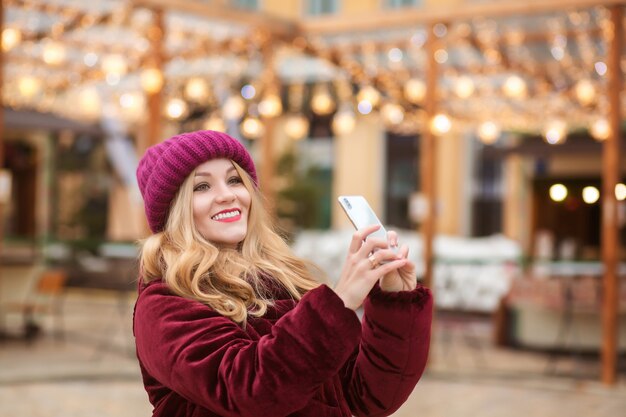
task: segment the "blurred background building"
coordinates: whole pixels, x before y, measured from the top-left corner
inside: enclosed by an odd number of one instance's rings
[[[557,338],[563,313],[582,306],[572,317],[586,336],[579,347],[596,350],[604,343],[614,361],[616,346],[626,346],[626,327],[617,325],[618,310],[625,311],[626,290],[619,286],[617,261],[625,258],[618,241],[624,236],[626,185],[621,182],[625,164],[618,154],[623,138],[624,101],[623,2],[583,0],[508,1],[418,0],[234,0],[230,1],[170,0],[3,0],[2,171],[0,182],[2,280],[5,298],[43,266],[67,271],[68,285],[130,289],[135,278],[136,241],[147,235],[142,203],[134,177],[137,161],[145,148],[179,132],[206,128],[226,131],[248,145],[261,171],[261,184],[281,224],[298,249],[323,264],[321,242],[341,253],[338,239],[349,226],[335,201],[342,194],[364,194],[384,222],[414,244],[416,260],[440,296],[439,306],[493,314],[502,325],[500,342],[525,344],[542,348],[564,347],[566,342]],[[601,301],[609,303],[604,326],[599,326]]]

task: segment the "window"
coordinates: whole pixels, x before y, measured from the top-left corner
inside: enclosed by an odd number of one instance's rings
[[[419,150],[416,135],[399,135],[388,132],[386,144],[386,188],[385,203],[386,215],[385,223],[391,226],[399,228],[410,229],[414,227],[410,220],[408,210],[410,197],[419,187]]]
[[[259,0],[233,0],[233,6],[244,9],[253,10],[258,10],[259,8]]]
[[[387,8],[391,9],[416,6],[421,4],[421,0],[386,0],[385,4]]]
[[[327,14],[332,14],[338,11],[338,0],[308,0],[307,14],[313,16]]]

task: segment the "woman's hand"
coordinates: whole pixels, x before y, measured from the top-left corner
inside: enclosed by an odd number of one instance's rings
[[[405,245],[399,249],[399,256],[407,261],[403,266],[388,273],[382,277],[379,284],[382,290],[387,292],[402,291],[409,291],[415,289],[417,284],[417,280],[415,270],[415,265],[407,259],[408,253],[408,247]],[[388,242],[391,247],[398,247],[398,240],[397,233],[393,231],[387,232]]]
[[[365,239],[381,227],[375,224],[354,233],[350,245],[347,257],[338,282],[334,289],[335,293],[341,298],[347,308],[354,310],[359,308],[375,284],[385,276],[397,271],[405,266],[408,261],[406,257],[399,257],[393,250],[389,249],[389,242],[382,239],[374,238]]]

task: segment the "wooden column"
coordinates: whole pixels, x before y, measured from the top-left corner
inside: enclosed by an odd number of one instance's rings
[[[602,382],[608,385],[615,385],[617,377],[617,367],[619,280],[618,270],[619,262],[619,234],[617,202],[615,194],[615,187],[620,179],[620,151],[621,131],[620,93],[623,87],[620,63],[623,40],[623,6],[617,5],[610,7],[610,15],[611,23],[607,41],[609,45],[608,68],[609,123],[611,132],[609,137],[603,144],[602,225],[602,256],[604,265],[603,288],[602,319],[603,339],[602,343],[601,362],[602,366],[601,375]]]
[[[0,170],[3,169],[5,156],[4,149],[4,106],[2,101],[4,78],[4,52],[0,46]],[[4,210],[3,203],[0,201],[0,254],[2,250],[4,238]],[[0,36],[4,29],[4,1],[0,0]]]
[[[433,272],[433,261],[434,255],[433,244],[436,226],[436,202],[437,198],[436,187],[436,138],[430,128],[430,123],[436,113],[437,105],[438,64],[434,57],[438,42],[433,30],[435,25],[430,25],[426,46],[426,50],[428,57],[426,72],[426,84],[425,109],[426,117],[425,124],[422,130],[420,149],[420,175],[421,191],[427,202],[427,212],[421,228],[423,243],[423,257],[425,269],[424,274],[424,283],[427,287],[432,288]]]
[[[146,137],[143,144],[138,148],[142,155],[146,148],[161,141],[162,131],[161,121],[162,117],[163,96],[161,88],[159,91],[148,93],[147,97],[148,119],[146,133]],[[164,42],[165,36],[164,13],[162,9],[153,9],[153,24],[148,34],[151,48],[151,60],[148,65],[164,74]]]
[[[260,179],[259,177],[261,191],[265,199],[267,209],[271,216],[275,216],[275,189],[274,185],[275,171],[275,159],[274,155],[275,151],[274,147],[275,121],[275,117],[264,117],[262,120],[264,127],[264,132],[260,138],[260,152],[261,162]],[[274,49],[273,40],[269,33],[261,31],[255,36],[258,36],[263,55],[265,69],[262,77],[266,90],[276,89],[280,98],[280,87],[275,70]]]

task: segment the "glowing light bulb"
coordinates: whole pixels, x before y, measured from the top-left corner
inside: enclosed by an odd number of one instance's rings
[[[588,204],[592,204],[598,201],[600,196],[600,194],[599,190],[595,187],[591,186],[588,186],[583,188],[582,193],[582,197],[584,202]]]
[[[426,86],[424,82],[420,79],[410,78],[406,83],[404,87],[404,94],[406,99],[410,102],[414,104],[420,104],[424,100],[426,92]]]
[[[241,130],[244,135],[250,139],[256,139],[260,137],[264,132],[264,126],[261,121],[257,118],[252,116],[247,116],[244,120],[241,125]]]
[[[187,113],[188,109],[186,102],[184,100],[177,98],[173,98],[168,101],[166,108],[166,113],[169,118],[174,120],[178,120],[182,118]]]
[[[527,88],[526,84],[524,80],[518,76],[513,75],[508,77],[505,81],[503,88],[504,93],[509,97],[517,99],[520,99],[525,97],[527,93]]]
[[[356,121],[355,116],[353,111],[347,107],[338,111],[334,116],[332,123],[332,130],[336,136],[342,136],[348,134],[353,131],[356,125]]]
[[[140,79],[140,83],[143,89],[150,94],[154,94],[160,91],[164,83],[164,78],[162,73],[159,69],[155,68],[147,68],[141,72]]]
[[[18,29],[12,28],[7,28],[2,31],[2,49],[4,52],[8,52],[20,43],[22,39],[22,33]]]
[[[495,123],[491,121],[486,121],[480,125],[478,131],[478,135],[481,141],[486,144],[492,144],[496,142],[499,137],[501,133],[500,127]]]
[[[430,129],[433,134],[437,135],[441,135],[446,133],[450,131],[451,127],[451,122],[448,116],[444,114],[436,114],[432,119],[430,125]]]
[[[598,118],[600,119],[595,120],[591,126],[590,131],[592,137],[598,141],[603,141],[609,138],[611,131],[610,126],[607,119],[603,118]]]
[[[560,184],[555,184],[551,186],[549,190],[549,194],[551,199],[556,202],[560,202],[564,201],[568,194],[568,190],[567,189],[564,185],[559,183]]]
[[[304,115],[300,114],[294,114],[289,116],[285,124],[285,131],[288,136],[292,139],[297,140],[303,139],[307,135],[309,131],[309,121]]]
[[[185,97],[195,102],[203,102],[209,97],[210,91],[209,85],[205,79],[198,77],[194,77],[189,79],[185,85]]]

